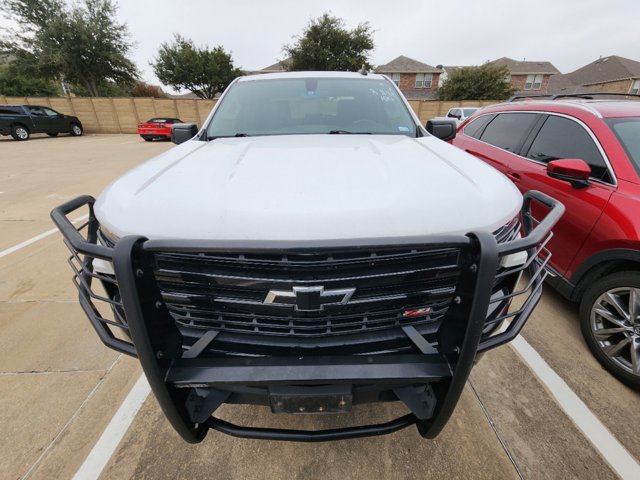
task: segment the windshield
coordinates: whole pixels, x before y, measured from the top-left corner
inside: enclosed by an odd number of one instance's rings
[[[640,118],[635,117],[633,118],[618,118],[608,119],[607,122],[621,143],[635,167],[640,176]]]
[[[465,118],[470,116],[478,110],[478,108],[465,108],[463,110]]]
[[[383,79],[305,78],[240,81],[232,86],[223,98],[207,128],[207,138],[242,136],[305,134],[390,134],[416,136],[416,126],[406,106],[391,83]]]

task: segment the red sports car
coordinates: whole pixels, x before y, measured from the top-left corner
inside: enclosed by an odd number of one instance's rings
[[[138,123],[138,134],[146,141],[151,141],[155,139],[159,139],[170,140],[171,134],[171,125],[175,123],[183,123],[180,119],[176,118],[159,117],[157,118],[152,118],[146,122],[142,122]]]

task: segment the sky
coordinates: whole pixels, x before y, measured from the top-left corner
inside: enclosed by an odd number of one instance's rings
[[[367,21],[372,28],[376,47],[371,56],[373,65],[383,65],[401,54],[431,65],[476,65],[505,56],[520,60],[551,61],[563,74],[572,71],[603,56],[619,55],[640,61],[640,0],[456,0],[421,0],[316,1],[294,0],[268,1],[228,0],[223,2],[200,0],[119,0],[118,19],[127,24],[134,46],[130,56],[137,64],[145,81],[158,84],[149,63],[153,60],[161,43],[171,40],[175,32],[192,39],[199,46],[221,46],[232,54],[235,65],[246,70],[258,70],[284,58],[282,46],[295,41],[293,37],[302,33],[310,20],[328,12],[344,20],[348,29]],[[7,22],[0,17],[0,25]]]

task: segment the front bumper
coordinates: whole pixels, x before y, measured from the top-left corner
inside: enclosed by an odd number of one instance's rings
[[[549,255],[545,248],[553,227],[565,209],[558,201],[536,191],[525,194],[521,217],[524,237],[498,244],[491,234],[480,232],[459,236],[414,238],[400,242],[403,247],[436,248],[455,248],[460,250],[461,269],[453,298],[444,318],[429,334],[410,325],[397,326],[408,346],[390,351],[321,353],[302,356],[221,353],[213,348],[221,331],[211,328],[196,335],[184,335],[167,308],[153,273],[155,255],[161,252],[228,252],[234,250],[257,252],[313,252],[330,246],[286,243],[266,245],[256,242],[228,245],[204,242],[154,241],[138,236],[121,238],[112,249],[99,242],[99,224],[93,212],[93,197],[82,196],[53,209],[52,219],[64,235],[64,240],[71,253],[70,261],[81,306],[103,342],[109,347],[139,359],[156,397],[171,424],[187,442],[200,442],[211,428],[239,437],[301,441],[323,441],[390,433],[414,424],[425,438],[433,438],[440,432],[453,412],[478,353],[508,342],[518,334],[539,300]],[[346,411],[351,404],[401,399],[412,413],[386,423],[320,431],[278,430],[233,425],[211,415],[222,403],[269,404],[273,411],[302,412],[310,406],[314,413]],[[539,225],[531,215],[531,201],[538,201],[551,209]],[[83,207],[89,210],[89,221],[76,228],[67,216]],[[390,245],[388,240],[360,240],[352,247],[365,248]],[[526,252],[526,262],[511,267],[504,259],[517,257],[519,252]],[[93,266],[96,260],[113,265],[115,276]],[[514,287],[508,291],[496,290],[495,285],[510,279]],[[524,282],[517,282],[524,270],[529,274]]]

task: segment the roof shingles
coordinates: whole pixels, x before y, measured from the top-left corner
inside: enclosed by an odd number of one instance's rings
[[[633,78],[640,78],[640,62],[617,56],[610,56],[599,59],[576,70],[566,75],[570,81],[576,85],[589,85]]]
[[[558,69],[550,62],[546,61],[518,61],[507,57],[504,57],[494,60],[488,63],[500,65],[505,65],[511,75],[538,74],[548,74],[552,75],[560,73]]]
[[[376,72],[385,74],[390,73],[442,73],[442,70],[427,64],[415,60],[405,56],[399,56],[387,64],[376,67]]]

